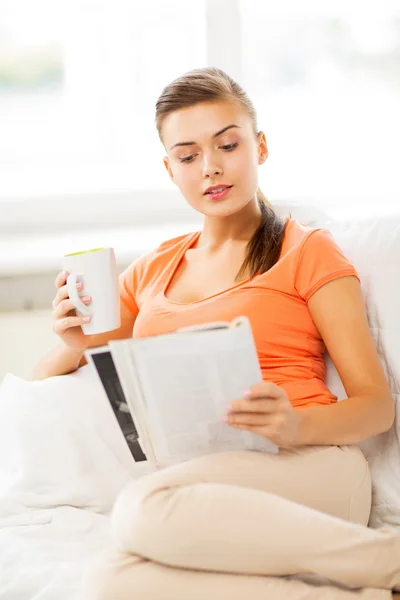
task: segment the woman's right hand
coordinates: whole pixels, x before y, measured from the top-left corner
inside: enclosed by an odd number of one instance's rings
[[[77,316],[75,309],[69,297],[66,282],[68,276],[68,272],[62,272],[57,275],[55,282],[57,290],[56,295],[52,303],[53,312],[52,313],[52,329],[69,348],[76,351],[83,351],[87,348],[89,336],[85,335],[82,330],[81,325],[87,322],[87,317]],[[90,304],[91,300],[90,296],[84,296],[80,299],[86,304]],[[82,291],[82,283],[77,284],[78,293]]]

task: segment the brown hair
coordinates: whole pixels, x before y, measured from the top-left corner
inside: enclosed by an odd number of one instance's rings
[[[192,106],[200,102],[225,100],[239,104],[247,113],[252,121],[255,135],[257,135],[257,116],[253,103],[241,86],[222,70],[214,67],[207,67],[193,70],[176,79],[164,88],[156,103],[156,125],[159,136],[162,142],[161,130],[163,122],[167,115],[182,108]],[[248,268],[251,276],[268,271],[276,263],[279,258],[286,224],[275,212],[260,189],[257,188],[257,198],[261,212],[261,220],[260,224],[247,245],[247,251],[245,259],[236,277],[242,276]]]

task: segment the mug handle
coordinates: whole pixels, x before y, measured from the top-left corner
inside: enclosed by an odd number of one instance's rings
[[[66,284],[69,296],[75,308],[81,312],[85,316],[90,316],[91,313],[89,307],[84,304],[81,300],[76,287],[79,280],[76,273],[72,273],[68,276]]]

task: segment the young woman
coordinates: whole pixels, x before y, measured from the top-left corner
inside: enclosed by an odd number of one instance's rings
[[[168,241],[133,263],[120,277],[121,329],[107,334],[85,338],[66,291],[66,273],[59,274],[56,281],[57,293],[53,303],[53,330],[62,338],[59,347],[47,355],[36,368],[35,379],[69,373],[84,363],[83,352],[88,347],[106,343],[110,339],[158,335],[181,327],[244,315],[250,318],[264,381],[243,393],[243,398],[232,398],[224,419],[233,427],[256,432],[276,442],[281,449],[278,456],[248,452],[226,453],[199,458],[153,474],[133,483],[120,497],[113,516],[120,552],[108,570],[107,581],[91,591],[93,597],[126,598],[140,584],[139,598],[178,598],[173,590],[182,580],[205,586],[203,598],[222,598],[231,584],[222,573],[285,574],[285,568],[277,573],[267,549],[270,544],[272,555],[281,554],[284,537],[300,535],[306,547],[297,550],[305,570],[312,570],[312,550],[307,544],[306,523],[319,518],[320,543],[326,533],[324,512],[365,526],[368,522],[372,494],[368,466],[356,443],[390,429],[394,418],[394,405],[370,334],[357,272],[341,251],[327,230],[307,228],[291,218],[281,221],[258,188],[258,168],[269,157],[265,134],[258,130],[255,109],[242,87],[216,67],[195,70],[170,83],[163,91],[156,105],[156,125],[166,152],[164,163],[169,175],[191,207],[204,215],[203,230]],[[326,347],[340,375],[349,398],[339,403],[326,386],[323,354]],[[141,586],[154,573],[160,577],[156,597]],[[323,547],[318,547],[318,556],[324,555]],[[290,557],[288,572],[294,567]]]

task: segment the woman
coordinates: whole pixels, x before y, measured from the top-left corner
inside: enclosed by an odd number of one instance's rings
[[[204,598],[223,597],[232,584],[222,572],[273,575],[312,570],[315,550],[303,547],[281,567],[268,553],[268,543],[273,557],[281,555],[277,542],[316,518],[321,542],[331,526],[327,513],[365,526],[368,522],[372,492],[367,463],[355,444],[390,429],[394,418],[394,405],[369,330],[357,272],[325,229],[308,229],[292,219],[281,221],[258,188],[258,167],[269,157],[265,134],[257,129],[255,108],[241,87],[219,68],[197,69],[172,82],[163,91],[156,105],[156,125],[166,152],[164,166],[188,203],[205,216],[203,230],[168,241],[136,261],[120,276],[121,328],[114,332],[85,338],[80,328],[83,318],[75,316],[65,285],[67,273],[60,274],[56,281],[57,293],[53,303],[53,327],[62,343],[37,365],[35,379],[70,372],[84,364],[84,349],[118,338],[156,335],[190,325],[247,315],[251,321],[264,381],[243,393],[243,398],[233,398],[224,418],[232,427],[257,432],[280,445],[279,456],[248,452],[230,453],[202,457],[147,476],[128,487],[117,502],[113,518],[119,549],[113,561],[108,563],[106,579],[96,576],[90,593],[97,598],[127,598],[140,584],[140,598],[178,598],[175,587],[185,580],[201,587]],[[346,388],[348,399],[339,403],[325,385],[323,353],[326,346]],[[337,575],[328,557],[320,572],[328,577]],[[307,532],[298,530],[296,536],[306,544]],[[359,585],[356,556],[353,582]],[[245,593],[248,578],[236,587]],[[155,573],[158,589],[151,592]],[[251,587],[252,598],[262,597]],[[318,558],[325,554],[319,543]],[[271,527],[276,529],[271,543]]]

